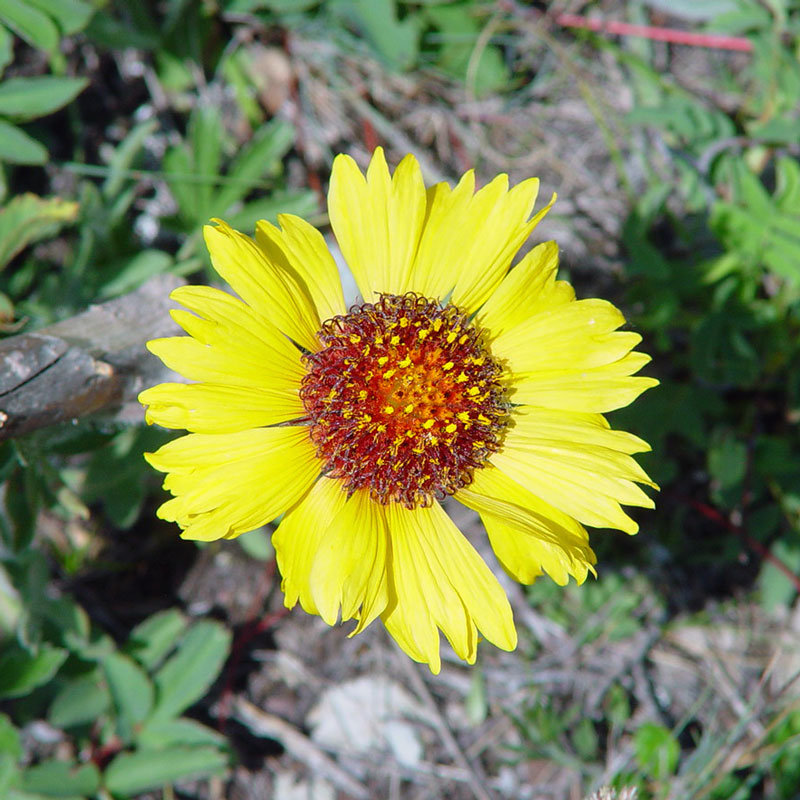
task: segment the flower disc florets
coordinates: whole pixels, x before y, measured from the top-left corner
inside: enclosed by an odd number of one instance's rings
[[[319,334],[323,349],[305,356],[309,370],[303,381],[300,394],[311,423],[311,438],[329,476],[343,480],[350,492],[366,488],[379,503],[401,502],[408,508],[429,504],[435,496],[451,494],[471,482],[473,470],[482,466],[499,448],[508,417],[508,404],[501,380],[502,368],[483,343],[481,333],[458,308],[410,293],[402,296],[383,294],[378,302],[352,307],[348,314],[325,321]]]

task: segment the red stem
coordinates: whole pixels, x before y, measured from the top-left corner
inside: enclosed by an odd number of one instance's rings
[[[790,580],[797,591],[800,592],[800,578],[789,567],[762,544],[747,533],[718,510],[708,504],[692,500],[691,505],[700,513],[707,518],[721,525],[741,538],[749,548],[756,552],[762,559],[772,564]]]
[[[555,23],[563,27],[588,29],[592,31],[625,36],[634,36],[676,44],[714,49],[720,49],[744,52],[752,52],[753,48],[752,42],[747,38],[716,34],[696,33],[670,28],[642,25],[616,21],[607,21],[575,14],[562,13],[554,17]]]

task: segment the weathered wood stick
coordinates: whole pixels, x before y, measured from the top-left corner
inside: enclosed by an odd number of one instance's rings
[[[163,365],[143,347],[146,341],[155,337],[172,335],[180,331],[169,315],[169,308],[176,306],[167,295],[185,281],[170,274],[154,278],[132,293],[105,303],[92,306],[85,312],[32,333],[21,334],[0,341],[0,440],[19,436],[43,427],[76,419],[100,410],[118,406],[135,398],[139,391],[168,377]]]

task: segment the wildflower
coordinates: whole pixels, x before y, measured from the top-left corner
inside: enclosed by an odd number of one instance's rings
[[[160,507],[159,517],[179,523],[186,538],[206,541],[236,536],[283,516],[273,538],[287,607],[297,604],[329,623],[355,618],[357,634],[378,617],[410,657],[440,670],[439,628],[461,658],[474,663],[479,633],[501,649],[513,650],[517,640],[510,605],[495,576],[439,504],[448,495],[479,513],[499,561],[510,575],[525,584],[546,573],[563,586],[570,576],[583,583],[596,561],[584,524],[635,533],[638,527],[619,504],[653,507],[637,483],[655,486],[631,455],[650,449],[639,437],[611,429],[602,414],[630,403],[656,380],[633,376],[650,358],[633,350],[641,336],[620,329],[625,319],[613,305],[601,300],[577,300],[569,283],[556,280],[558,252],[554,241],[535,246],[510,270],[511,261],[555,199],[531,218],[539,180],[526,180],[510,190],[503,174],[475,193],[472,171],[453,188],[441,182],[426,191],[417,160],[408,155],[391,175],[378,148],[364,177],[348,155],[335,159],[328,200],[332,228],[364,300],[347,310],[334,260],[317,229],[291,214],[257,224],[255,241],[218,220],[204,231],[214,268],[240,297],[203,285],[178,288],[172,296],[187,309],[172,314],[189,336],[153,340],[148,349],[194,383],[163,383],[140,394],[149,422],[190,431],[146,457],[165,476],[164,487],[175,496]]]

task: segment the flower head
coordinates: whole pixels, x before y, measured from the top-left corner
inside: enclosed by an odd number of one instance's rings
[[[480,514],[493,549],[506,572],[524,584],[547,572],[558,584],[584,580],[596,561],[583,525],[638,530],[620,504],[653,507],[638,483],[655,486],[631,455],[650,449],[641,438],[610,428],[603,414],[628,404],[657,381],[634,375],[650,358],[634,350],[640,335],[620,330],[625,318],[612,304],[601,300],[576,300],[570,284],[556,280],[558,250],[552,241],[534,247],[511,269],[512,260],[553,201],[531,217],[539,182],[532,178],[509,190],[504,174],[476,192],[471,171],[453,188],[442,182],[426,190],[417,161],[408,155],[391,175],[379,148],[364,175],[347,155],[335,159],[328,200],[333,231],[361,292],[362,303],[346,308],[335,262],[319,232],[297,216],[280,215],[280,227],[260,221],[254,240],[218,221],[204,230],[213,265],[238,296],[201,286],[179,288],[172,296],[187,309],[172,313],[189,336],[153,340],[149,350],[194,383],[164,383],[140,394],[149,422],[190,431],[146,457],[165,477],[164,486],[173,496],[157,513],[181,526],[185,538],[204,540],[234,537],[283,516],[273,537],[287,607],[299,604],[329,623],[356,618],[355,635],[378,617],[409,656],[440,670],[439,629],[462,659],[474,662],[479,633],[501,649],[514,649],[517,637],[508,600],[492,572],[446,514],[439,501],[449,495]]]

